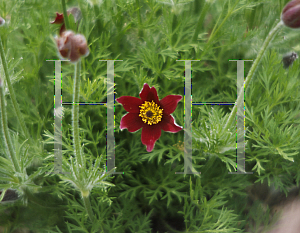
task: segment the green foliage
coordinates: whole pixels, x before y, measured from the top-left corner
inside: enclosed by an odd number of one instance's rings
[[[10,79],[16,94],[16,98],[30,137],[24,136],[17,116],[12,106],[12,97],[8,89],[2,60],[0,66],[0,77],[3,84],[6,108],[1,108],[1,116],[7,115],[10,139],[20,168],[19,173],[5,143],[3,123],[1,124],[0,159],[0,200],[5,200],[10,189],[18,194],[19,200],[0,201],[0,223],[6,233],[22,228],[37,232],[141,232],[157,233],[170,232],[259,232],[261,225],[268,225],[269,209],[264,209],[257,202],[247,210],[247,188],[254,183],[261,182],[287,193],[291,187],[300,185],[299,161],[300,135],[300,123],[299,60],[285,70],[281,61],[283,54],[290,51],[300,52],[298,31],[282,28],[270,43],[245,93],[245,170],[253,175],[227,174],[236,170],[236,129],[234,123],[224,130],[233,106],[223,105],[192,105],[192,158],[193,170],[202,174],[188,175],[174,173],[184,171],[185,162],[184,145],[184,130],[175,134],[164,132],[149,154],[141,141],[141,130],[134,133],[119,129],[121,119],[126,113],[121,104],[115,103],[115,163],[117,174],[106,170],[106,105],[79,105],[80,154],[83,164],[79,164],[74,151],[72,120],[72,105],[62,105],[62,174],[53,174],[55,157],[54,150],[54,61],[59,58],[55,40],[62,25],[50,24],[57,12],[62,13],[62,1],[23,0],[0,1],[0,15],[7,21],[0,31]],[[81,60],[79,99],[81,103],[107,102],[107,62],[98,60],[124,60],[114,62],[115,98],[126,96],[138,97],[145,82],[155,87],[160,99],[168,95],[184,95],[185,68],[183,60],[201,60],[192,64],[192,88],[193,102],[235,102],[237,98],[236,84],[237,70],[235,59],[255,60],[263,42],[272,28],[278,23],[286,0],[105,0],[101,1],[69,0],[66,7],[80,7],[82,18],[76,23],[71,14],[68,18],[72,29],[86,36],[90,54]],[[73,102],[74,64],[62,61],[62,102]],[[172,115],[179,126],[185,126],[183,98]],[[245,60],[245,78],[253,62]]]
[[[236,227],[238,222],[237,220],[237,216],[232,210],[228,210],[223,206],[227,203],[224,201],[226,194],[223,192],[220,193],[216,192],[208,201],[204,194],[201,185],[200,179],[197,178],[195,188],[193,189],[192,181],[190,179],[190,197],[188,201],[186,198],[183,210],[178,212],[183,214],[186,228],[187,232],[240,232],[240,230]]]

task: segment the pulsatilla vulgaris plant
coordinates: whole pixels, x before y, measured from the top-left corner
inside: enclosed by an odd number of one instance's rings
[[[1,139],[2,143],[0,143],[1,148],[0,153],[5,156],[0,156],[0,187],[1,191],[0,200],[0,204],[9,201],[15,201],[20,198],[24,204],[27,204],[29,198],[32,202],[32,194],[38,192],[42,186],[36,184],[36,179],[46,171],[41,167],[29,174],[27,169],[31,166],[37,152],[38,153],[42,153],[41,148],[33,140],[29,134],[20,110],[12,84],[9,70],[4,51],[1,31],[0,33],[0,53],[5,79],[0,76],[0,105],[1,113],[0,117],[1,121]],[[16,115],[17,120],[21,127],[21,133],[10,131],[8,127],[7,105],[5,97],[5,92],[9,94],[12,102],[12,108]],[[0,26],[5,26],[5,20],[0,16]]]
[[[125,0],[77,1],[78,7],[67,8],[65,2],[36,0],[34,5],[30,1],[0,0],[0,14],[7,24],[0,29],[1,130],[0,171],[0,231],[12,232],[17,228],[27,228],[33,232],[95,232],[138,233],[189,232],[259,232],[260,225],[248,219],[248,213],[253,211],[251,204],[246,201],[249,193],[245,188],[254,182],[267,181],[275,187],[288,192],[290,186],[298,184],[300,179],[299,166],[299,110],[299,59],[298,32],[288,28],[299,28],[299,1],[292,1],[284,7],[286,0],[262,1],[250,0],[141,0],[129,1]],[[52,132],[53,128],[53,65],[44,60],[62,58],[62,99],[63,111],[61,136],[55,137]],[[227,174],[238,169],[236,161],[236,149],[237,139],[235,125],[237,106],[245,104],[245,144],[246,172],[254,171],[252,175]],[[113,150],[118,171],[111,177],[111,171],[105,171],[105,156],[109,149],[106,145],[105,133],[111,125],[114,131],[115,146]],[[254,60],[243,64],[246,75],[244,87],[238,94],[245,92],[236,99],[236,68],[231,59]],[[192,104],[191,131],[182,130],[187,111],[182,105]],[[192,157],[187,161],[186,140],[182,138],[190,131],[193,138],[191,152]],[[60,171],[54,169],[58,160],[52,146],[62,143]],[[183,60],[192,62],[192,87],[184,75],[190,68],[184,67]],[[114,123],[107,125],[109,98],[114,108]],[[192,88],[193,102],[181,101],[187,87]],[[109,60],[114,60],[113,82],[106,81],[109,75]],[[193,170],[202,174],[185,174],[187,162],[192,162]],[[283,58],[284,70],[278,54],[289,52],[291,47],[294,52]],[[13,61],[12,57],[24,57],[23,61],[19,63]],[[15,76],[14,70],[24,74],[24,79]],[[118,97],[114,103],[111,93],[115,93]],[[24,206],[18,199],[26,201],[28,207]],[[232,106],[216,106],[225,102]],[[51,42],[51,34],[58,36]],[[266,214],[262,211],[255,217]],[[267,52],[269,45],[273,51]]]
[[[134,132],[142,128],[142,132],[141,139],[143,144],[147,146],[147,151],[150,152],[153,150],[155,143],[161,136],[161,130],[168,131],[174,133],[178,132],[183,128],[176,124],[174,118],[170,114],[174,112],[177,106],[177,104],[183,97],[179,95],[169,95],[165,97],[159,101],[155,87],[150,88],[147,82],[139,94],[141,99],[135,97],[127,96],[123,96],[115,99],[122,104],[125,110],[129,112],[122,117],[120,125],[120,130],[127,128],[129,132]]]
[[[103,188],[105,191],[108,186],[114,186],[111,183],[104,181],[106,178],[113,170],[106,173],[101,166],[103,162],[103,156],[98,157],[95,162],[87,162],[88,159],[84,152],[80,142],[79,127],[79,96],[81,73],[81,57],[85,57],[89,55],[89,51],[86,38],[80,34],[76,34],[72,31],[68,29],[68,22],[60,31],[60,37],[56,38],[57,49],[62,57],[70,59],[70,62],[74,64],[74,73],[73,96],[72,121],[73,141],[73,155],[71,155],[69,159],[63,159],[62,173],[60,176],[63,182],[70,184],[79,191],[86,211],[91,221],[94,222],[95,218],[89,198],[91,190],[95,187]],[[60,15],[56,14],[59,18],[58,22],[62,23],[64,18]]]

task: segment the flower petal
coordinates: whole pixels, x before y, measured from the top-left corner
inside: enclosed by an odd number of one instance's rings
[[[161,135],[161,130],[160,126],[156,124],[157,125],[149,125],[145,124],[142,130],[141,140],[144,145],[146,145],[147,149],[147,152],[151,152],[153,150],[155,143],[159,138]]]
[[[145,125],[141,118],[137,113],[128,113],[122,117],[120,124],[120,129],[122,130],[126,128],[127,128],[129,132],[134,132],[138,130],[144,126]]]
[[[73,36],[69,38],[71,41],[71,51],[68,58],[69,58],[71,62],[77,62],[80,58],[82,56],[87,56],[89,53],[87,42],[84,36],[80,34],[75,34],[77,35],[71,35]],[[65,34],[64,32],[63,35]]]
[[[124,108],[127,112],[134,113],[139,113],[140,111],[140,110],[139,106],[143,104],[143,101],[140,99],[135,97],[129,96],[124,96],[117,98],[116,101],[122,104]]]
[[[159,125],[160,125],[160,126],[162,130],[174,133],[176,133],[178,132],[184,128],[176,124],[174,119],[173,116],[169,115],[165,115],[165,113],[162,118],[162,120]]]
[[[140,97],[143,102],[147,100],[148,92],[149,94],[150,89],[149,85],[146,83],[145,83],[139,95],[140,95]]]
[[[89,54],[89,50],[87,44],[86,38],[83,35],[79,34],[75,34],[73,38],[73,42],[77,49],[77,51],[80,55],[81,56],[87,56]]]
[[[156,87],[151,87],[151,88],[148,94],[147,99],[148,101],[152,101],[152,99],[155,103],[159,104],[159,100],[156,89],[154,88]]]
[[[168,115],[174,112],[176,108],[178,103],[182,98],[182,96],[180,95],[169,95],[165,97],[160,101],[160,104],[163,110],[164,114],[166,114]]]
[[[56,38],[57,47],[61,56],[64,58],[68,58],[70,53],[71,48],[72,46],[71,41],[69,37],[73,36],[71,35],[73,34],[69,34],[66,36]]]
[[[50,22],[52,24],[60,24],[64,23],[64,19],[63,14],[57,13],[56,12],[56,17],[54,21]]]
[[[157,95],[157,91],[156,91],[155,87],[151,87],[151,89],[147,83],[145,83],[143,88],[141,92],[140,91],[140,96],[143,102],[146,101],[150,101],[151,103],[152,99],[155,103],[159,104],[159,100]]]
[[[79,55],[78,50],[77,52],[73,46],[71,50],[71,51],[68,58],[69,58],[72,63],[73,63],[77,62],[80,58],[80,53]]]

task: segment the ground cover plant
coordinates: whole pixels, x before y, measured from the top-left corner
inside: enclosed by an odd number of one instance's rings
[[[0,232],[175,232],[266,232],[271,229],[278,216],[272,207],[290,195],[297,196],[299,192],[300,107],[299,76],[299,1],[277,0],[83,0],[76,1],[58,0],[53,1],[31,0],[0,0],[0,94],[1,102],[0,179]],[[254,174],[236,174],[236,109],[234,103],[241,101],[245,107],[245,171]],[[179,60],[192,60],[192,103],[202,103],[192,105],[192,131],[186,131],[185,63]],[[192,158],[193,170],[202,174],[185,174],[185,132],[192,137]],[[244,60],[245,98],[237,100],[237,62],[228,60]],[[112,126],[115,160],[113,169],[108,169],[111,137],[108,133]],[[112,92],[115,98],[113,124],[107,124],[110,106]],[[61,86],[62,107],[54,110],[60,103],[54,101],[59,95],[54,96],[57,86]],[[61,85],[55,72],[58,59],[69,60],[61,62]],[[113,83],[108,80],[110,60],[119,60],[114,62]],[[61,118],[61,134],[58,138],[55,131],[56,120]],[[53,149],[61,145],[61,162]],[[61,166],[58,172],[56,164]]]

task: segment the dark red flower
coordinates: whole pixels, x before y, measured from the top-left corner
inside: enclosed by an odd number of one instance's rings
[[[72,31],[68,30],[69,31],[64,31],[61,36],[61,37],[56,38],[56,41],[59,52],[62,57],[68,59],[72,62],[77,62],[80,58],[82,56],[87,56],[89,53],[89,51],[85,37],[81,34],[76,34]]]
[[[281,18],[285,25],[286,26],[292,28],[300,28],[300,0],[293,0],[288,3],[287,3],[282,12]]]
[[[54,21],[50,22],[52,24],[63,24],[60,29],[60,33],[59,33],[60,35],[66,30],[64,22],[64,18],[63,14],[61,14],[57,12],[56,15],[56,17]],[[67,10],[68,17],[71,13],[74,16],[75,22],[79,21],[79,20],[81,16],[81,12],[79,8],[75,7],[71,8]]]
[[[63,14],[61,14],[57,12],[56,15],[56,17],[54,21],[50,22],[52,24],[60,24],[64,23],[64,19]]]
[[[56,17],[54,21],[50,22],[52,24],[63,24],[60,29],[60,33],[59,33],[60,35],[66,30],[65,27],[63,14],[57,13],[56,12]]]
[[[129,132],[134,132],[142,128],[142,132],[141,139],[143,144],[147,146],[147,151],[150,152],[153,150],[155,143],[161,135],[161,130],[162,130],[174,133],[178,132],[183,128],[177,125],[172,115],[169,115],[174,112],[177,106],[178,102],[182,99],[182,95],[169,95],[165,97],[159,101],[156,89],[153,87],[150,88],[148,84],[145,83],[140,93],[140,99],[135,97],[129,96],[123,96],[115,100],[122,104],[125,110],[129,112],[122,117],[120,125],[120,130],[127,128]]]

